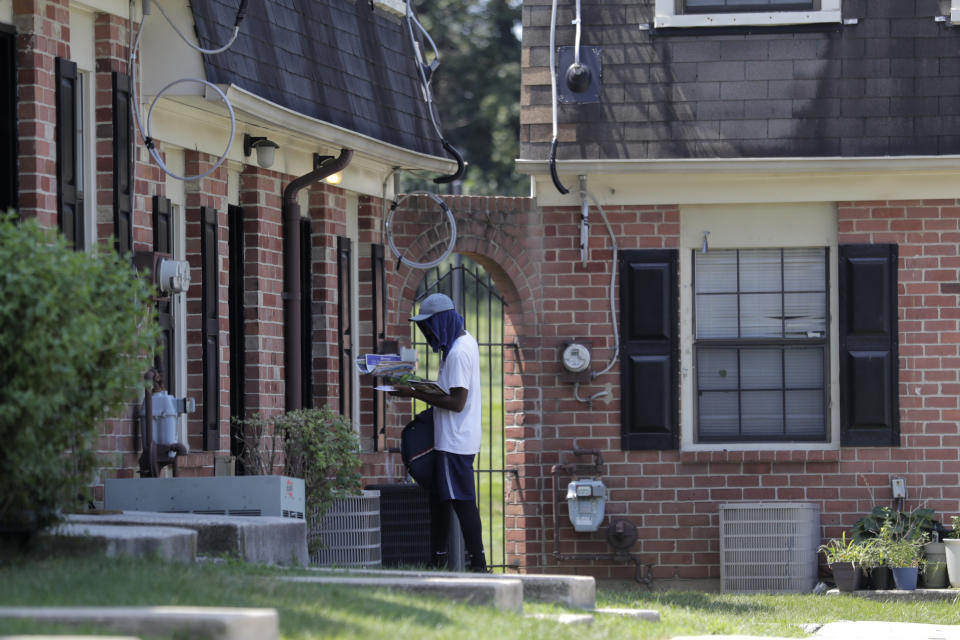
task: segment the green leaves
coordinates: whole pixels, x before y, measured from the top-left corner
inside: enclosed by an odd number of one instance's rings
[[[12,212],[0,216],[0,386],[0,501],[0,522],[28,521],[42,527],[55,521],[61,508],[73,503],[85,489],[94,468],[97,427],[105,417],[118,415],[125,401],[135,400],[153,356],[158,330],[150,299],[151,287],[134,272],[128,261],[109,251],[78,252],[68,248],[62,236],[29,220],[20,223]]]

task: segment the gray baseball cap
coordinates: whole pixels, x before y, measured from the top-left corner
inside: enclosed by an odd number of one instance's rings
[[[420,303],[419,314],[410,318],[409,321],[416,322],[424,320],[440,312],[450,310],[455,310],[455,306],[452,300],[444,294],[440,293],[435,293],[428,296]]]

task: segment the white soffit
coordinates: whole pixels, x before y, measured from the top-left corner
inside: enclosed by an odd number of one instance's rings
[[[587,189],[603,204],[619,205],[640,204],[711,204],[745,202],[792,202],[854,200],[947,199],[960,198],[960,156],[940,156],[934,157],[904,156],[899,157],[831,158],[625,160],[589,161],[557,161],[557,170],[561,180],[572,192],[562,197],[554,187],[549,175],[549,162],[542,160],[517,160],[518,173],[532,175],[537,200],[542,205],[553,206],[578,204],[577,176],[588,176]]]

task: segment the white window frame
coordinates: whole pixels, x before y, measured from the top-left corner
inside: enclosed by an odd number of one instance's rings
[[[82,246],[88,251],[94,248],[98,237],[96,209],[98,198],[96,190],[96,94],[95,25],[94,14],[89,10],[72,5],[70,9],[70,59],[77,64],[77,107],[78,113],[76,134],[78,159],[82,163],[78,186],[82,191],[82,203],[83,237],[78,239],[78,246]]]
[[[820,8],[816,10],[712,13],[685,14],[678,10],[681,0],[655,0],[654,28],[726,27],[745,26],[782,26],[802,24],[831,23],[838,23],[842,22],[841,9],[841,0],[819,0]],[[953,0],[955,6],[960,5],[960,0]]]
[[[960,0],[952,0],[951,5],[951,11],[950,18],[951,24],[956,24],[960,23]]]
[[[836,450],[840,448],[839,376],[839,347],[838,240],[836,207],[834,203],[778,203],[774,204],[700,205],[682,207],[679,258],[681,296],[680,321],[680,397],[681,451]],[[707,237],[708,249],[737,249],[787,247],[827,247],[829,254],[829,362],[827,439],[822,442],[796,441],[756,442],[696,442],[696,371],[694,359],[694,328],[693,251],[702,249],[704,232],[710,232]]]

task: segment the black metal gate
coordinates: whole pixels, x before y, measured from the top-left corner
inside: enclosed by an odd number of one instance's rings
[[[483,428],[481,450],[474,463],[478,505],[483,525],[484,545],[490,569],[506,569],[505,526],[505,458],[503,380],[504,346],[504,341],[503,298],[497,291],[489,274],[478,264],[466,256],[453,255],[444,263],[428,270],[417,291],[417,303],[431,293],[441,292],[451,297],[464,317],[466,330],[477,339],[480,352],[481,385],[483,396],[482,414]],[[440,355],[433,353],[415,327],[411,327],[412,344],[418,350],[418,375],[434,380],[439,369]],[[427,408],[424,403],[415,400],[414,413]]]

